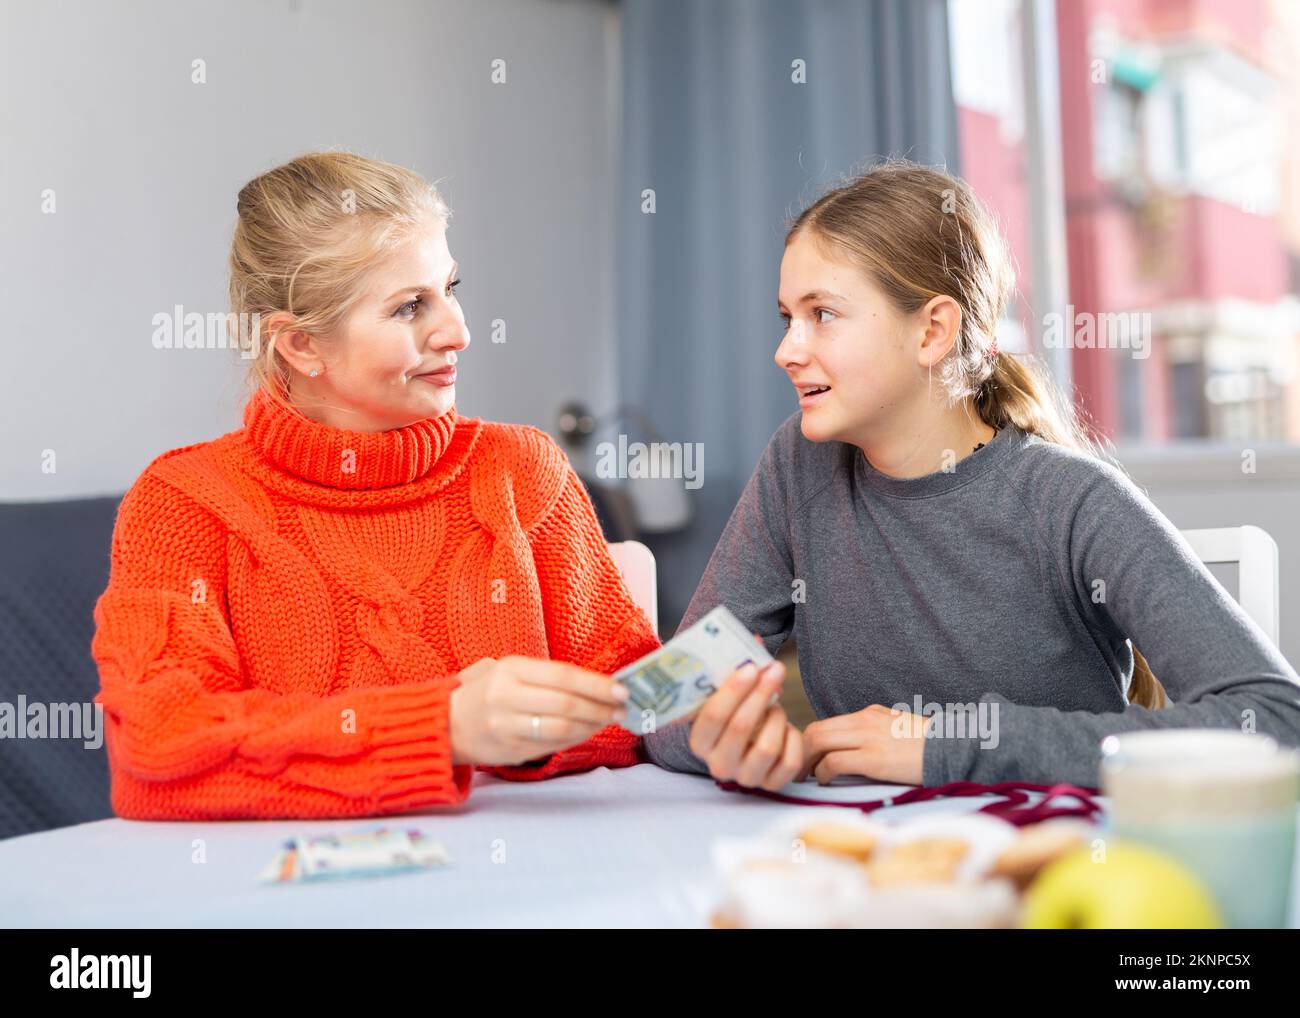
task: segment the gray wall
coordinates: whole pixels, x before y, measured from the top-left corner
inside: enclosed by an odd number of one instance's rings
[[[338,146],[410,166],[441,183],[454,212],[449,244],[463,267],[461,293],[475,341],[463,357],[458,409],[467,414],[550,427],[561,402],[580,396],[598,413],[614,403],[613,204],[618,57],[616,8],[601,0],[486,0],[482,2],[250,2],[4,2],[0,6],[0,276],[4,290],[4,384],[0,415],[0,500],[59,498],[123,491],[161,451],[217,436],[239,426],[244,364],[232,350],[158,351],[151,346],[152,317],[177,305],[209,314],[227,310],[225,267],[238,190],[248,179],[306,150]],[[491,83],[491,61],[506,60],[506,84]],[[506,343],[490,342],[490,321],[506,321]],[[194,59],[206,61],[207,83],[190,83]],[[55,190],[57,213],[41,213],[42,191]],[[56,473],[41,472],[45,449],[55,450]]]

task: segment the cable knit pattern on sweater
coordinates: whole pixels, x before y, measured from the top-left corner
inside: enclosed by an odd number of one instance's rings
[[[386,432],[362,433],[327,427],[257,392],[245,408],[243,428],[208,442],[168,451],[150,463],[117,510],[109,585],[96,603],[93,654],[99,668],[115,812],[138,820],[360,816],[396,813],[461,802],[469,793],[473,767],[451,765],[449,698],[460,670],[480,659],[517,654],[562,660],[608,674],[659,644],[616,571],[587,495],[560,448],[539,429],[447,415]],[[626,766],[638,761],[638,738],[612,725],[581,745],[521,767],[479,768],[511,779],[535,779],[598,766]]]

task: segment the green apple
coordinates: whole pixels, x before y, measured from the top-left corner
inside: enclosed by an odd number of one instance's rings
[[[1068,853],[1047,866],[1026,891],[1021,921],[1026,928],[1164,929],[1175,928],[1223,928],[1223,919],[1204,883],[1182,864],[1163,852],[1131,841],[1109,838],[1094,860],[1093,849],[1085,846]]]

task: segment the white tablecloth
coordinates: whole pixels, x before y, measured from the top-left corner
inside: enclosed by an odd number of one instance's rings
[[[762,830],[788,805],[719,789],[711,779],[641,766],[617,770],[602,769],[541,782],[513,783],[478,774],[468,802],[454,809],[363,820],[301,821],[152,822],[113,819],[0,841],[0,927],[430,927],[703,926],[715,890],[710,869],[710,841],[718,835],[742,835]],[[348,831],[380,822],[419,829],[448,847],[450,867],[369,879],[263,886],[256,879],[285,839],[295,833]],[[989,800],[982,798],[920,803],[876,812],[878,817],[969,811]],[[884,797],[891,785],[853,789],[863,799]]]
[[[642,766],[612,771],[606,768],[542,782],[512,783],[479,774],[468,802],[454,809],[367,820],[210,822],[147,822],[113,819],[0,841],[0,927],[436,927],[703,926],[716,893],[709,848],[716,836],[753,834],[769,825],[789,805],[719,789],[711,779]],[[341,832],[380,822],[418,828],[448,847],[451,866],[378,878],[267,886],[256,879],[286,838],[299,832]],[[872,817],[889,820],[934,813],[971,811],[990,800],[981,797],[924,802],[877,811]],[[860,800],[884,797],[892,786],[869,786],[853,790]]]

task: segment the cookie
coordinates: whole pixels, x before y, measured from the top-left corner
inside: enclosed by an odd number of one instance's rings
[[[863,862],[870,858],[877,844],[877,837],[871,833],[847,824],[832,822],[822,822],[811,825],[800,832],[799,837],[808,848]]]
[[[870,862],[866,867],[868,878],[874,887],[884,887],[910,883],[947,883],[955,879],[958,866],[971,847],[962,839],[943,837],[925,837],[904,842],[896,846],[882,858]]]
[[[1021,829],[1016,840],[996,858],[989,872],[989,876],[1006,877],[1022,888],[1028,885],[1047,864],[1086,841],[1085,834],[1075,825],[1066,826],[1038,823]]]

